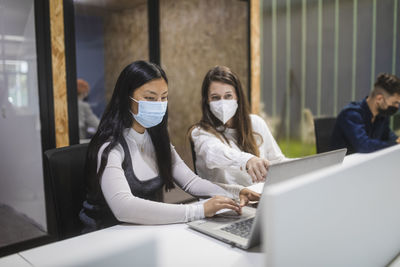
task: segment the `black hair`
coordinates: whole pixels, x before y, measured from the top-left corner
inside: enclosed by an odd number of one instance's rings
[[[396,76],[392,74],[384,73],[382,73],[377,76],[377,79],[374,85],[374,91],[373,93],[377,94],[379,91],[381,89],[387,93],[392,96],[392,95],[396,94],[400,95],[400,79]]]
[[[86,172],[86,184],[89,194],[96,199],[101,196],[100,179],[103,173],[108,160],[108,156],[110,152],[120,141],[123,136],[123,131],[127,128],[132,127],[133,122],[133,118],[130,112],[131,104],[131,97],[134,91],[143,85],[155,79],[164,79],[167,84],[168,82],[166,75],[162,68],[156,64],[144,61],[135,61],[125,67],[119,76],[114,89],[112,97],[102,117],[97,131],[91,140],[88,149],[85,172]],[[159,173],[164,182],[166,191],[174,187],[171,166],[172,166],[170,140],[167,127],[168,121],[168,113],[167,111],[161,123],[153,127],[147,129],[155,149],[156,156]],[[102,152],[100,166],[97,172],[97,160],[100,147],[106,142],[110,142]]]

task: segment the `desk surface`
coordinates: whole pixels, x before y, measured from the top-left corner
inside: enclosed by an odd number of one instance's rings
[[[236,248],[190,229],[184,224],[173,224],[175,225],[152,226],[126,225],[119,225],[106,229],[25,251],[18,253],[34,266],[60,266],[60,262],[64,266],[99,266],[98,258],[105,255],[109,258],[126,257],[119,252],[121,247],[128,248],[125,253],[136,256],[128,261],[134,266],[142,265],[163,266],[262,266],[263,254],[258,246],[249,251]],[[148,247],[139,252],[136,248],[143,248],[144,245]],[[108,266],[103,260],[103,266]],[[113,255],[113,251],[118,252]]]
[[[32,265],[30,264],[19,255],[17,254],[14,254],[0,258],[0,267],[11,267],[9,266],[16,267],[32,267]]]
[[[127,225],[119,225],[106,229],[32,249],[9,256],[0,259],[0,267],[13,266],[19,267],[38,266],[72,266],[76,267],[83,266],[89,267],[116,266],[202,266],[255,266],[263,266],[264,256],[259,246],[247,251],[236,248],[190,229],[184,224],[180,224],[157,226],[143,226]],[[400,267],[400,257],[389,266],[392,267]]]
[[[125,266],[128,261],[130,266],[218,266],[263,266],[264,256],[259,246],[248,251],[234,247],[188,228],[187,224],[180,224],[153,226],[147,226],[123,224],[88,234],[28,250],[0,259],[0,266],[77,266]],[[353,154],[345,158],[343,164],[354,164],[370,156],[365,154]],[[400,267],[400,257],[391,266]]]

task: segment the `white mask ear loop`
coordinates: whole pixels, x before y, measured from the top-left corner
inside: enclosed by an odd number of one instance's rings
[[[132,110],[130,108],[129,111],[133,116],[136,116],[139,112],[139,101],[135,100],[133,97],[129,96],[129,98],[138,104],[138,107],[137,114],[134,114]]]

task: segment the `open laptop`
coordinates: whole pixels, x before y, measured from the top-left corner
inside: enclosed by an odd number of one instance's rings
[[[263,245],[266,257],[266,266],[282,267],[287,266],[361,266],[365,267],[374,266],[388,266],[400,251],[400,144],[368,155],[363,161],[322,170],[266,187],[263,193],[263,219]]]
[[[224,212],[216,215],[214,217],[190,222],[188,223],[189,227],[240,248],[247,249],[260,243],[260,220],[261,216],[260,207],[257,209],[250,207],[242,207],[242,215],[238,215],[233,211]],[[268,184],[275,184],[300,175],[333,165],[338,164],[342,162],[346,153],[346,148],[332,151],[276,164],[270,166],[266,181],[263,186],[268,186]]]

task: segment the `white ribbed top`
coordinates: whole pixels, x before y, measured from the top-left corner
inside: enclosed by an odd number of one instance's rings
[[[107,164],[101,179],[101,187],[106,201],[114,214],[119,221],[131,223],[146,224],[162,224],[184,222],[204,218],[204,211],[203,204],[169,204],[146,200],[132,195],[131,191],[122,168],[122,164],[124,157],[124,152],[122,146],[118,145],[110,151]],[[172,172],[175,183],[185,191],[195,196],[209,196],[222,195],[237,198],[242,187],[238,186],[220,185],[216,185],[206,180],[202,179],[191,171],[179,156],[171,144],[172,160]],[[151,179],[158,175],[158,171],[154,148],[150,137],[147,132],[140,134],[131,128],[125,130],[124,135],[129,148],[132,160],[132,167],[138,179],[143,181]],[[100,164],[101,154],[108,143],[105,143],[100,149],[98,155],[98,167]]]

